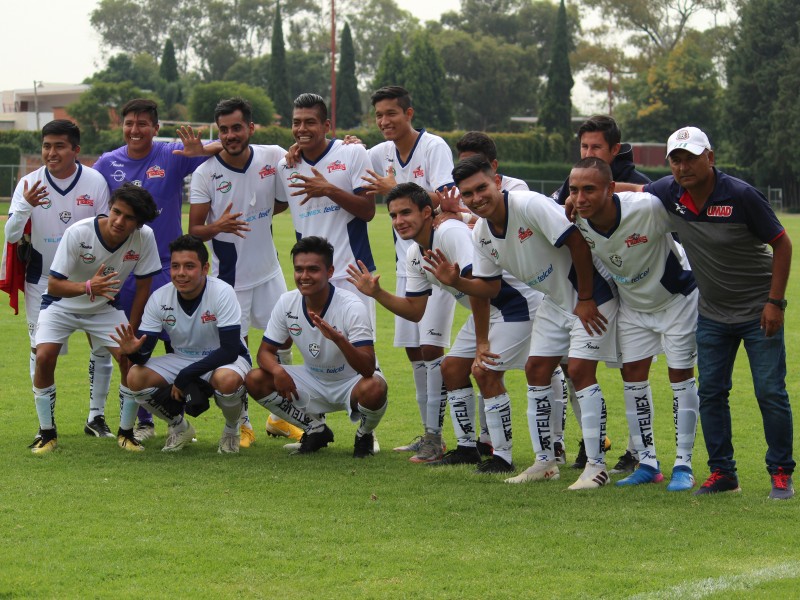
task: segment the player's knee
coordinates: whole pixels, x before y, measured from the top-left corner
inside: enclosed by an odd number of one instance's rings
[[[224,395],[228,395],[236,392],[243,383],[240,375],[235,371],[228,369],[217,369],[212,375],[210,382],[211,386],[218,392]]]
[[[380,377],[373,376],[371,377],[362,379],[357,386],[356,393],[356,398],[357,402],[366,408],[374,410],[381,408],[386,403],[388,387],[384,379]]]
[[[146,370],[143,366],[133,365],[127,373],[127,387],[133,392],[138,392],[148,387],[146,379]]]
[[[422,360],[427,361],[432,361],[438,359],[444,355],[444,348],[437,346],[425,345],[421,347]]]
[[[478,366],[473,366],[471,370],[472,376],[474,377],[479,389],[484,389],[490,384],[502,378],[502,373],[497,371],[484,369]]]
[[[470,367],[469,363],[461,360],[446,357],[441,364],[441,372],[444,384],[449,389],[454,389],[459,387],[463,387],[464,383],[469,381]]]
[[[253,398],[258,399],[268,395],[274,391],[274,385],[271,376],[261,368],[257,368],[250,371],[245,378],[245,385],[249,393]]]

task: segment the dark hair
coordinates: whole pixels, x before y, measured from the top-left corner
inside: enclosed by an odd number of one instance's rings
[[[154,101],[141,98],[128,101],[122,108],[121,113],[123,118],[132,112],[134,115],[145,114],[149,116],[153,125],[158,125],[158,109],[157,105]]]
[[[293,103],[293,107],[296,109],[309,109],[316,108],[320,116],[320,120],[324,122],[328,119],[328,111],[327,106],[324,100],[320,95],[311,93],[303,93],[296,98]]]
[[[152,221],[158,216],[158,208],[151,194],[145,189],[130,182],[126,182],[112,193],[109,199],[109,208],[118,200],[125,202],[133,211],[139,226]]]
[[[415,183],[411,182],[406,182],[394,186],[386,196],[385,201],[388,209],[390,203],[394,200],[401,198],[409,198],[415,206],[421,211],[427,206],[433,208],[432,202],[430,196],[422,187]]]
[[[610,148],[621,142],[621,132],[616,122],[612,117],[604,115],[594,115],[582,124],[578,130],[577,137],[579,141],[584,133],[589,132],[601,132]]]
[[[42,129],[42,138],[48,135],[66,135],[68,140],[73,148],[80,145],[80,131],[77,125],[70,121],[65,119],[59,119],[48,122]]]
[[[238,110],[241,111],[243,119],[248,125],[252,120],[252,108],[250,103],[246,100],[240,97],[234,97],[228,99],[219,101],[214,110],[214,119],[216,123],[220,116],[224,116],[229,115]]]
[[[298,254],[309,253],[316,254],[322,256],[326,267],[329,268],[333,265],[334,248],[326,238],[318,236],[308,236],[300,239],[292,248],[290,252],[292,259]]]
[[[404,88],[400,86],[384,86],[375,91],[371,97],[371,103],[374,108],[376,103],[383,100],[396,99],[398,104],[404,111],[411,107],[412,103],[410,93]]]
[[[470,131],[460,138],[456,144],[457,153],[470,152],[484,155],[490,162],[497,159],[497,149],[494,141],[487,134],[477,131]]]
[[[171,253],[183,251],[196,252],[196,253],[202,265],[206,264],[209,258],[209,254],[206,246],[202,240],[198,237],[190,234],[184,234],[172,241],[169,245],[170,254]]]
[[[452,171],[454,182],[458,185],[464,180],[479,172],[483,172],[490,176],[494,176],[494,170],[486,157],[481,154],[478,154],[461,160],[457,163]]]
[[[597,169],[603,177],[606,183],[613,181],[613,175],[609,164],[600,158],[596,157],[588,157],[578,161],[573,167],[573,169]]]

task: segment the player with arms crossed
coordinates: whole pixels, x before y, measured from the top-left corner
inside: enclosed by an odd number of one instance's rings
[[[120,286],[127,276],[133,272],[137,284],[131,316],[131,324],[138,326],[150,289],[151,278],[161,269],[153,231],[144,224],[157,216],[156,205],[148,192],[129,183],[116,190],[109,199],[109,215],[84,219],[67,228],[52,261],[47,293],[43,295],[36,333],[36,366],[33,389],[41,436],[33,443],[32,450],[36,454],[49,452],[58,446],[54,416],[56,400],[55,370],[61,346],[75,330],[84,330],[90,337],[92,347],[105,346],[120,364],[121,376],[120,392],[121,406],[120,425],[117,436],[118,445],[126,450],[137,451],[142,449],[133,434],[136,404],[126,384],[128,365],[121,357],[118,345],[110,336],[115,327],[127,320],[117,301]]]
[[[274,309],[258,353],[258,367],[247,375],[246,386],[251,396],[267,409],[304,430],[298,453],[313,453],[334,441],[334,434],[325,422],[325,413],[345,410],[353,422],[360,422],[356,433],[353,456],[361,459],[374,453],[374,431],[386,411],[387,384],[378,367],[374,351],[374,334],[365,304],[353,292],[332,285],[334,248],[326,239],[315,236],[300,239],[291,249],[296,289],[283,294]],[[289,340],[293,340],[303,357],[304,365],[281,365],[277,359],[278,348]]]
[[[194,429],[183,414],[187,392],[198,377],[209,383],[213,390],[215,401],[226,421],[218,447],[219,453],[237,453],[240,445],[239,418],[246,393],[244,379],[251,368],[250,357],[242,339],[240,326],[241,310],[232,286],[215,277],[209,277],[208,250],[200,239],[191,235],[182,235],[171,243],[171,283],[158,289],[147,302],[141,324],[136,333],[131,325],[116,327],[117,336],[111,336],[133,364],[128,374],[128,383],[136,402],[170,425],[164,452],[180,451],[195,435]],[[150,357],[162,330],[168,331],[175,352],[156,357]]]

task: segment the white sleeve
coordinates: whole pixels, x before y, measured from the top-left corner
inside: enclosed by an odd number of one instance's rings
[[[432,285],[427,278],[420,274],[419,269],[414,263],[415,260],[419,260],[419,251],[417,246],[414,244],[408,247],[406,258],[406,277],[405,296],[416,296],[425,295],[425,292],[432,290]]]
[[[142,245],[140,258],[133,270],[133,274],[138,277],[146,277],[162,270],[161,262],[153,231],[146,225],[141,228]],[[60,250],[61,244],[58,245]]]
[[[150,296],[145,305],[140,325],[138,329],[145,332],[161,332],[163,328],[163,324],[159,311],[159,307],[161,303],[160,296],[155,294]]]
[[[366,305],[358,299],[354,299],[348,306],[345,314],[347,317],[345,334],[350,343],[354,345],[364,341],[374,342],[374,335],[370,320],[367,313]]]
[[[290,336],[288,329],[284,306],[287,298],[287,294],[283,294],[279,299],[274,307],[265,331],[263,337],[282,345]]]
[[[212,198],[208,184],[208,177],[205,166],[208,163],[203,163],[192,175],[190,187],[190,204],[206,204],[211,202]],[[208,160],[215,160],[213,157]]]
[[[70,251],[75,245],[73,239],[75,230],[74,226],[70,226],[65,231],[62,238],[58,244],[50,269],[51,273],[56,273],[68,279],[74,267],[74,261],[77,253]]]
[[[574,226],[567,218],[563,207],[547,197],[533,192],[533,196],[516,204],[526,225],[540,232],[555,247],[560,247],[565,236]],[[509,210],[511,204],[509,200]]]
[[[449,227],[443,232],[441,243],[441,248],[445,255],[451,263],[457,263],[463,275],[465,269],[472,266],[474,253],[471,232],[468,227],[457,226]]]
[[[98,196],[97,203],[95,207],[95,215],[108,215],[109,210],[108,206],[110,195],[109,189],[105,179],[99,176],[100,183],[98,183]]]
[[[450,186],[455,185],[452,176],[452,171],[454,167],[452,152],[447,144],[443,141],[431,145],[428,157],[428,169],[430,170],[429,179],[434,191],[446,186]]]
[[[33,207],[25,200],[23,194],[25,178],[18,182],[11,200],[9,210],[9,216],[4,228],[5,240],[9,243],[14,243],[20,240],[23,234],[24,228],[33,211]]]
[[[480,226],[482,221],[480,219],[473,230],[473,256],[472,261],[473,271],[473,276],[485,278],[494,278],[502,276],[502,267],[496,264],[489,254],[483,251],[484,246],[481,242],[482,234],[486,236],[484,220],[484,227]]]
[[[230,285],[220,281],[224,285],[220,285],[219,293],[215,310],[217,318],[217,327],[220,328],[241,325],[241,309],[234,290]]]
[[[367,170],[371,165],[366,149],[360,144],[349,145],[354,149],[353,154],[353,163],[351,171],[351,185],[354,193],[362,189],[366,183],[363,178],[368,175]]]
[[[282,159],[278,164],[276,177],[278,178],[275,185],[275,196],[277,200],[283,203],[289,203],[289,193],[287,185],[288,185],[287,177],[290,170],[285,168],[286,164],[285,159]]]

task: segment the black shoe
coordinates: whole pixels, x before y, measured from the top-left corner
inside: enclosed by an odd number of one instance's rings
[[[485,474],[508,473],[514,472],[516,469],[513,463],[508,462],[499,456],[494,455],[488,460],[484,461],[479,464],[475,471],[477,473]]]
[[[609,471],[609,474],[633,473],[640,461],[636,457],[630,450],[626,450],[625,454],[619,457],[619,459],[615,466]]]
[[[101,438],[113,438],[115,437],[108,426],[103,415],[99,415],[85,424],[84,431],[86,435]]]
[[[566,456],[563,443],[561,442],[554,442],[554,457],[558,465],[562,465],[566,464]]]
[[[723,492],[741,492],[739,485],[738,478],[735,474],[726,473],[718,469],[711,473],[709,477],[698,490],[694,492],[694,495],[698,495],[713,494]]]
[[[441,466],[470,464],[481,464],[481,458],[480,454],[476,447],[469,447],[459,445],[453,450],[447,452],[441,459],[427,463],[430,465]]]
[[[586,465],[587,459],[585,448],[585,444],[583,439],[581,439],[579,445],[579,450],[575,462],[571,466],[572,468],[577,469],[584,469]]]
[[[372,432],[360,436],[356,434],[353,453],[353,458],[364,458],[374,455],[374,437]],[[331,442],[333,439],[333,435],[331,431]]]
[[[334,442],[334,434],[330,428],[325,424],[322,430],[311,433],[305,432],[301,438],[300,447],[296,452],[299,453],[312,453],[317,451],[322,448],[327,447],[329,443]]]
[[[476,447],[481,457],[491,457],[493,454],[493,448],[491,444],[486,442],[478,441],[476,443]]]

